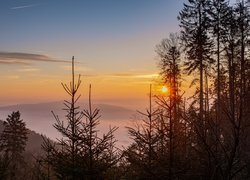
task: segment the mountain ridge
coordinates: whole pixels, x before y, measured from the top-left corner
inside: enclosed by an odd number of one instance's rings
[[[18,104],[14,105],[2,106],[0,108],[0,119],[5,120],[9,114],[14,111],[20,111],[21,115],[21,119],[23,119],[27,126],[27,128],[31,129],[40,134],[45,135],[53,140],[57,138],[61,137],[61,135],[53,126],[56,121],[51,111],[58,115],[59,119],[63,121],[66,121],[65,115],[68,113],[61,109],[64,109],[63,101],[53,101],[55,102]],[[97,127],[101,134],[105,133],[109,130],[110,126],[114,127],[119,127],[119,128],[116,134],[117,139],[122,142],[127,141],[128,137],[127,136],[127,131],[126,126],[129,126],[129,122],[133,116],[137,112],[130,109],[123,107],[115,105],[102,103],[98,104],[92,104],[92,109],[96,108],[100,109],[100,120],[99,118],[100,123],[98,127]],[[82,106],[79,110],[85,109],[89,106],[85,103],[77,103]]]

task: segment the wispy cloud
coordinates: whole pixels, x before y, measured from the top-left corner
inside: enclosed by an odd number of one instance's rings
[[[21,9],[34,7],[40,5],[38,4],[31,4],[29,5],[17,6],[10,8],[13,10]]]
[[[92,71],[92,69],[87,67],[77,66],[75,68],[76,71],[82,71],[87,72]],[[62,66],[62,69],[69,71],[73,70],[72,69],[72,66],[70,65],[66,65],[68,66]]]
[[[80,73],[81,77],[90,78],[96,77],[100,77],[100,75],[92,74],[81,74]]]
[[[22,72],[36,72],[41,70],[37,68],[23,68],[25,69],[20,69],[17,71]]]
[[[0,64],[9,65],[30,65],[30,63],[21,61],[13,60],[5,61],[7,60],[0,60]]]
[[[159,77],[159,74],[155,73],[153,74],[149,74],[137,75],[134,77],[139,78],[147,78],[145,79],[150,78],[155,78]]]
[[[48,56],[47,55],[37,54],[28,53],[14,52],[0,52],[0,64],[20,64],[18,65],[23,64],[28,65],[26,64],[31,64],[31,62],[40,62],[57,63],[69,63],[72,61],[60,60],[56,59]]]
[[[11,79],[17,79],[21,78],[17,75],[9,75],[7,76],[3,76],[4,78]]]
[[[132,77],[136,75],[133,73],[113,73],[115,74],[111,74],[111,76],[118,77],[126,77],[124,78],[128,77]]]
[[[117,73],[109,75],[112,77],[123,78],[132,78],[136,79],[134,78],[143,79],[148,79],[155,78],[159,77],[159,74],[155,73],[149,74],[143,74],[127,73]]]

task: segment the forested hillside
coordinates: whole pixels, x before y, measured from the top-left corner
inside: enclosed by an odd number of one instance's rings
[[[58,115],[58,111],[51,109],[54,120],[53,128],[61,135],[55,142],[44,138],[41,145],[42,153],[33,153],[34,161],[25,159],[25,147],[30,150],[32,145],[41,144],[41,138],[28,130],[18,111],[10,114],[1,127],[0,145],[0,179],[36,179],[99,180],[103,179],[112,180],[116,179],[137,180],[178,180],[192,180],[196,179],[213,180],[235,180],[250,179],[250,50],[249,34],[250,30],[250,15],[249,8],[250,2],[246,0],[239,0],[235,2],[230,2],[226,0],[187,0],[177,18],[180,28],[180,32],[171,33],[155,47],[160,80],[148,85],[148,104],[145,104],[146,111],[137,111],[133,126],[127,125],[127,135],[132,142],[124,147],[117,146],[118,142],[115,135],[118,130],[118,126],[110,126],[106,132],[100,132],[101,110],[102,106],[96,107],[91,95],[94,84],[88,86],[88,99],[84,107],[80,104],[81,94],[79,90],[82,85],[83,76],[74,74],[77,65],[73,55],[71,67],[71,82],[62,84],[62,88],[67,94],[63,103],[63,117]],[[193,96],[188,96],[182,87],[184,80],[188,83],[193,90]],[[105,106],[111,114],[117,113],[122,109]],[[155,90],[159,85],[163,87],[161,92]],[[122,112],[128,113],[133,112],[123,108]]]

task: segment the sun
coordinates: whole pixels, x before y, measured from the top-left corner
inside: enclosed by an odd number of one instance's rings
[[[164,93],[167,93],[168,92],[168,88],[166,86],[162,86],[161,90],[163,94]]]

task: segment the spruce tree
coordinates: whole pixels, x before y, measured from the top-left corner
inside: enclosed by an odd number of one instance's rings
[[[97,127],[99,123],[99,109],[93,109],[91,99],[91,85],[89,88],[89,108],[83,110],[77,105],[80,95],[77,95],[81,83],[80,74],[77,82],[75,82],[74,57],[72,59],[72,80],[69,86],[63,83],[62,85],[64,89],[70,97],[70,101],[64,100],[65,110],[67,112],[65,121],[61,121],[59,117],[53,113],[56,120],[54,127],[64,136],[55,143],[45,140],[42,148],[47,152],[45,158],[43,158],[43,162],[45,162],[47,167],[52,167],[50,172],[55,174],[56,178],[61,179],[67,179],[78,180],[87,179],[85,180],[101,179],[105,177],[113,167],[115,167],[119,158],[119,152],[115,146],[114,133],[117,129],[116,127],[112,128],[105,134],[102,137],[98,135]]]
[[[8,177],[11,179],[20,179],[19,175],[20,177],[21,170],[24,166],[24,159],[23,154],[25,150],[26,143],[28,139],[27,134],[28,136],[28,129],[27,129],[25,124],[21,118],[20,120],[20,112],[19,111],[15,112],[11,112],[13,113],[7,117],[6,121],[4,121],[4,129],[1,135],[0,139],[1,145],[1,149],[5,155],[7,159],[8,163]]]
[[[204,136],[206,131],[205,129],[206,123],[204,117],[204,73],[205,69],[209,67],[214,61],[211,55],[211,51],[213,47],[213,44],[209,36],[208,31],[210,25],[207,10],[209,6],[209,1],[205,0],[188,0],[189,4],[184,4],[183,10],[179,13],[179,17],[181,30],[181,36],[184,46],[185,51],[187,56],[187,60],[185,64],[188,74],[194,73],[195,71],[199,73],[199,120],[200,126],[203,130]]]
[[[157,156],[157,143],[159,140],[159,136],[157,130],[156,124],[158,111],[153,109],[152,98],[152,89],[150,84],[149,107],[146,112],[147,113],[139,112],[142,117],[142,122],[135,127],[127,127],[129,135],[133,141],[131,145],[125,150],[125,156],[129,164],[129,171],[127,179],[157,179],[166,178],[167,174],[162,172],[158,168],[160,165],[159,160]]]
[[[160,73],[163,80],[163,84],[168,88],[168,92],[161,96],[157,96],[157,100],[156,101],[160,108],[163,113],[161,119],[164,121],[163,124],[168,126],[165,129],[169,132],[161,132],[164,134],[168,133],[167,138],[169,142],[169,147],[166,149],[169,149],[168,156],[169,154],[169,179],[174,179],[178,173],[177,172],[184,168],[182,163],[180,162],[180,158],[182,155],[184,161],[184,157],[182,153],[183,148],[178,145],[183,142],[184,138],[184,132],[183,134],[184,126],[186,125],[182,118],[181,119],[182,114],[181,105],[181,96],[179,95],[180,91],[181,81],[181,72],[180,68],[181,58],[180,60],[181,54],[181,46],[180,37],[176,34],[170,34],[169,38],[163,39],[161,43],[157,47],[156,51],[159,57],[159,63]],[[179,163],[176,162],[179,161]]]

